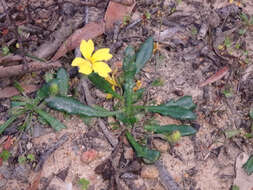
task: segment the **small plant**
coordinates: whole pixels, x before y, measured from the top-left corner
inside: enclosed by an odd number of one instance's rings
[[[144,89],[134,89],[135,85],[135,77],[140,71],[151,57],[153,52],[153,40],[150,36],[141,46],[137,53],[132,46],[128,46],[125,51],[125,56],[123,62],[123,81],[122,83],[123,89],[121,90],[122,94],[119,94],[116,90],[112,88],[112,84],[107,79],[109,75],[109,69],[106,69],[107,76],[100,73],[104,73],[104,71],[93,69],[93,73],[91,68],[88,73],[86,70],[82,70],[83,65],[81,65],[83,61],[75,59],[72,64],[74,66],[78,66],[81,73],[87,73],[88,75],[88,79],[99,89],[105,93],[108,93],[119,100],[119,102],[116,110],[110,111],[96,105],[92,106],[88,106],[71,97],[65,97],[57,95],[51,96],[45,100],[46,103],[50,108],[70,114],[89,117],[105,117],[114,116],[123,124],[126,131],[125,135],[135,151],[136,155],[141,158],[147,163],[152,163],[159,159],[160,155],[158,151],[149,148],[143,143],[139,143],[134,137],[131,132],[131,129],[135,126],[138,121],[137,115],[142,112],[144,113],[149,112],[155,113],[181,120],[192,120],[196,119],[196,115],[193,111],[196,107],[190,96],[185,96],[176,101],[175,100],[171,100],[163,104],[157,106],[149,105],[137,105],[138,100],[142,98]],[[189,125],[169,125],[163,126],[150,124],[144,126],[145,131],[159,134],[170,142],[173,143],[177,142],[181,137],[195,134],[196,130]],[[81,47],[84,50],[91,44],[87,44],[87,47]],[[86,52],[82,51],[82,55],[86,55]],[[104,59],[102,55],[101,55],[100,59]]]
[[[57,73],[56,78],[52,78],[49,82],[42,86],[37,93],[36,97],[34,99],[30,98],[25,94],[21,86],[17,82],[13,85],[24,95],[20,96],[16,96],[11,99],[11,108],[9,112],[10,117],[4,124],[0,125],[0,134],[12,123],[17,119],[24,116],[25,119],[23,123],[19,128],[20,130],[24,130],[29,127],[33,116],[38,116],[38,121],[43,121],[47,123],[57,131],[58,131],[66,127],[62,123],[45,111],[43,110],[43,106],[45,107],[43,102],[45,98],[49,96],[56,95],[66,96],[68,88],[68,75],[64,69],[60,69]]]
[[[32,162],[35,161],[35,156],[32,154],[28,154],[27,156],[23,155],[18,157],[18,163],[21,164],[28,162]]]
[[[251,175],[253,172],[253,155],[251,155],[247,161],[243,166],[243,168],[248,175]]]
[[[87,179],[83,178],[80,178],[78,181],[78,183],[81,187],[82,190],[87,190],[90,183]]]
[[[3,161],[7,161],[11,155],[11,154],[8,150],[4,150],[0,153],[0,157]]]

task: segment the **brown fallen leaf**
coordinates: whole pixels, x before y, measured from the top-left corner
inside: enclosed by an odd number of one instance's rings
[[[58,60],[61,57],[67,53],[67,52],[72,50],[80,46],[81,39],[82,40],[87,40],[92,39],[98,36],[103,34],[105,31],[105,25],[104,21],[100,21],[98,22],[92,22],[87,24],[82,28],[75,31],[61,46],[51,60],[54,61]]]
[[[105,25],[106,31],[109,31],[113,29],[113,27],[114,23],[118,22],[122,22],[124,18],[124,16],[129,16],[132,11],[136,3],[135,0],[133,0],[131,6],[122,4],[124,3],[119,3],[112,1],[110,1],[106,11],[104,19],[105,19]]]
[[[223,67],[220,69],[213,75],[205,81],[199,84],[199,87],[203,87],[207,85],[217,81],[224,77],[228,72],[229,70],[228,66],[224,66],[226,67]]]
[[[0,99],[4,98],[8,98],[16,95],[18,95],[21,93],[14,87],[7,87],[1,90],[0,91]],[[30,93],[35,92],[38,88],[39,90],[39,86],[33,85],[22,85],[21,83],[22,88],[23,88],[25,93]]]

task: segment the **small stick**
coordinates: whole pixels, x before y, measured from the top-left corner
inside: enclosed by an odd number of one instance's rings
[[[51,69],[54,68],[58,68],[62,66],[59,60],[54,62],[47,63],[43,62],[35,62],[27,63],[26,67],[23,66],[25,65],[19,65],[4,67],[0,67],[0,78],[4,78],[21,75],[24,74],[38,71]]]
[[[161,162],[161,160],[160,162],[159,160],[155,162],[155,165],[159,171],[159,176],[162,184],[166,190],[181,190],[181,189],[177,183],[175,182],[170,174],[167,170],[166,166],[164,166]]]

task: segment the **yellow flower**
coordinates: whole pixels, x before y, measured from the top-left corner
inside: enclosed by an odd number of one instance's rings
[[[114,76],[116,71],[114,72],[113,72],[112,76],[113,77],[109,76],[106,78],[105,78],[112,86],[112,90],[115,91],[115,87],[119,86],[117,82],[116,81]],[[111,99],[112,98],[112,94],[110,94],[108,93],[106,97],[106,99]]]
[[[135,87],[134,86],[133,91],[136,91],[140,89],[142,85],[142,82],[139,80],[137,80]]]
[[[107,61],[111,59],[112,57],[113,56],[109,53],[110,49],[108,48],[103,48],[98,50],[94,52],[94,44],[92,40],[87,40],[89,41],[82,40],[80,46],[80,50],[84,58],[78,57],[75,58],[72,62],[72,66],[78,66],[79,68],[79,72],[88,75],[92,73],[92,71],[93,71],[99,74],[101,77],[106,78],[108,77],[110,72],[112,71],[110,67],[104,62],[102,61]]]

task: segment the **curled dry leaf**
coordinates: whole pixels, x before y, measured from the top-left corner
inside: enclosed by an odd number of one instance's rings
[[[92,22],[87,24],[82,28],[77,30],[63,43],[54,56],[51,60],[54,61],[58,59],[67,53],[67,52],[79,47],[82,40],[87,40],[92,39],[104,33],[105,29],[105,25],[104,21],[101,21],[97,22]]]
[[[199,84],[201,85],[198,86],[203,87],[207,85],[217,81],[224,77],[228,72],[229,70],[228,66],[226,66],[224,67],[219,70],[213,75],[205,81]]]

